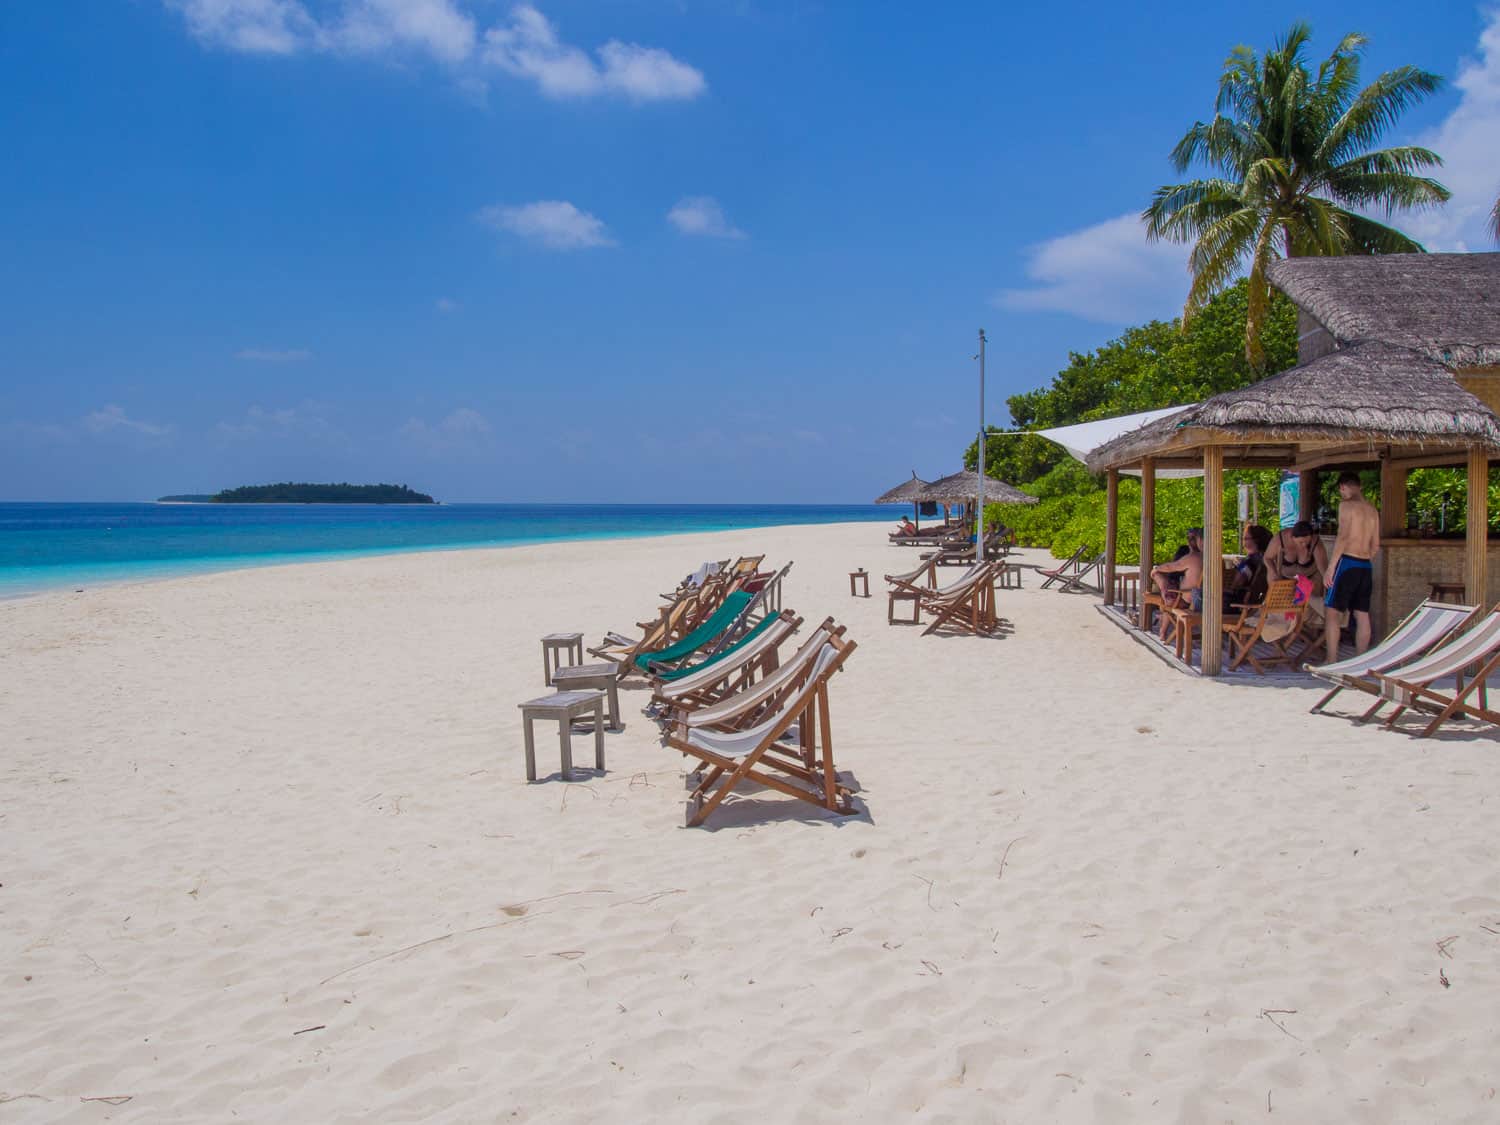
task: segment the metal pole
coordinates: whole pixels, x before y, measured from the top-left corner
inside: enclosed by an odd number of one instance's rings
[[[983,562],[984,536],[984,482],[986,473],[985,396],[985,358],[986,338],[985,331],[982,327],[978,332],[980,345],[980,423],[978,443],[978,480],[977,493],[978,520],[976,530],[976,563]]]

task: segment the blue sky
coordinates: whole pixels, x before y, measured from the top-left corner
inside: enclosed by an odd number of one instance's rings
[[[0,498],[133,499],[278,479],[402,481],[450,500],[862,502],[907,476],[950,473],[977,421],[976,328],[989,330],[989,421],[1006,424],[1005,395],[1046,383],[1067,360],[1144,318],[1174,315],[1187,288],[1181,247],[1145,245],[1135,218],[1156,185],[1175,179],[1166,155],[1188,124],[1210,113],[1219,65],[1235,43],[1266,46],[1296,17],[1313,23],[1318,58],[1348,29],[1370,36],[1365,75],[1407,62],[1438,71],[1451,83],[1389,138],[1429,142],[1448,159],[1449,209],[1404,223],[1436,249],[1486,248],[1481,221],[1500,184],[1500,14],[1488,7],[1383,3],[1212,5],[1169,23],[1122,4],[1029,5],[555,0],[530,6],[483,0],[124,0],[0,5],[0,126],[8,156],[0,187]]]

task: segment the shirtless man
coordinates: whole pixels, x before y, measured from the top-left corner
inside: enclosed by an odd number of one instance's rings
[[[1189,552],[1178,560],[1155,565],[1150,572],[1151,586],[1161,594],[1165,605],[1169,607],[1180,604],[1189,604],[1195,612],[1201,610],[1202,556],[1202,528],[1190,528],[1187,532]],[[1165,581],[1165,576],[1178,573],[1182,576],[1180,584],[1174,589]],[[1159,630],[1160,637],[1164,640],[1167,621],[1163,613]]]
[[[1347,472],[1340,476],[1338,488],[1341,499],[1338,514],[1338,530],[1334,551],[1325,575],[1325,645],[1328,663],[1337,661],[1339,637],[1346,614],[1353,614],[1356,650],[1361,654],[1367,650],[1371,638],[1370,607],[1373,578],[1372,562],[1379,550],[1380,518],[1378,509],[1363,497],[1358,474]]]

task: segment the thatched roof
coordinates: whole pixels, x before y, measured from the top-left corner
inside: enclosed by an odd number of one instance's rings
[[[1474,446],[1500,449],[1500,418],[1456,381],[1447,367],[1406,349],[1382,343],[1365,343],[1337,350],[1311,362],[1246,387],[1226,392],[1124,434],[1094,451],[1086,463],[1093,473],[1127,464],[1171,448],[1189,447],[1208,441],[1304,441],[1323,440],[1430,445],[1436,448]]]
[[[921,492],[918,499],[950,504],[977,500],[980,475],[975,471],[967,471],[950,475],[928,485]],[[984,481],[984,497],[987,503],[1036,503],[1038,498],[1026,493],[999,479],[986,474]]]
[[[1401,254],[1288,259],[1271,264],[1268,275],[1271,282],[1330,332],[1341,345],[1374,341],[1403,346],[1450,367],[1500,365],[1500,253],[1468,254]]]
[[[920,495],[921,490],[927,487],[928,483],[918,478],[913,470],[911,479],[885,492],[873,502],[877,504],[914,503],[921,499]]]

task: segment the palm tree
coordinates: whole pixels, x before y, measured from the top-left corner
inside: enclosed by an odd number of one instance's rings
[[[1263,372],[1264,354],[1259,338],[1269,301],[1266,267],[1275,257],[1424,251],[1419,243],[1355,209],[1420,209],[1444,203],[1451,194],[1439,183],[1418,173],[1442,164],[1439,155],[1417,146],[1369,149],[1403,112],[1440,87],[1440,76],[1409,66],[1388,71],[1359,90],[1359,59],[1367,40],[1358,34],[1347,35],[1313,75],[1302,57],[1312,29],[1299,21],[1264,56],[1245,46],[1236,47],[1224,63],[1213,120],[1195,123],[1173,150],[1172,159],[1179,174],[1200,160],[1220,176],[1157,188],[1144,216],[1149,238],[1194,243],[1189,263],[1193,279],[1184,314],[1188,318],[1235,278],[1249,259],[1246,355],[1253,372]]]

